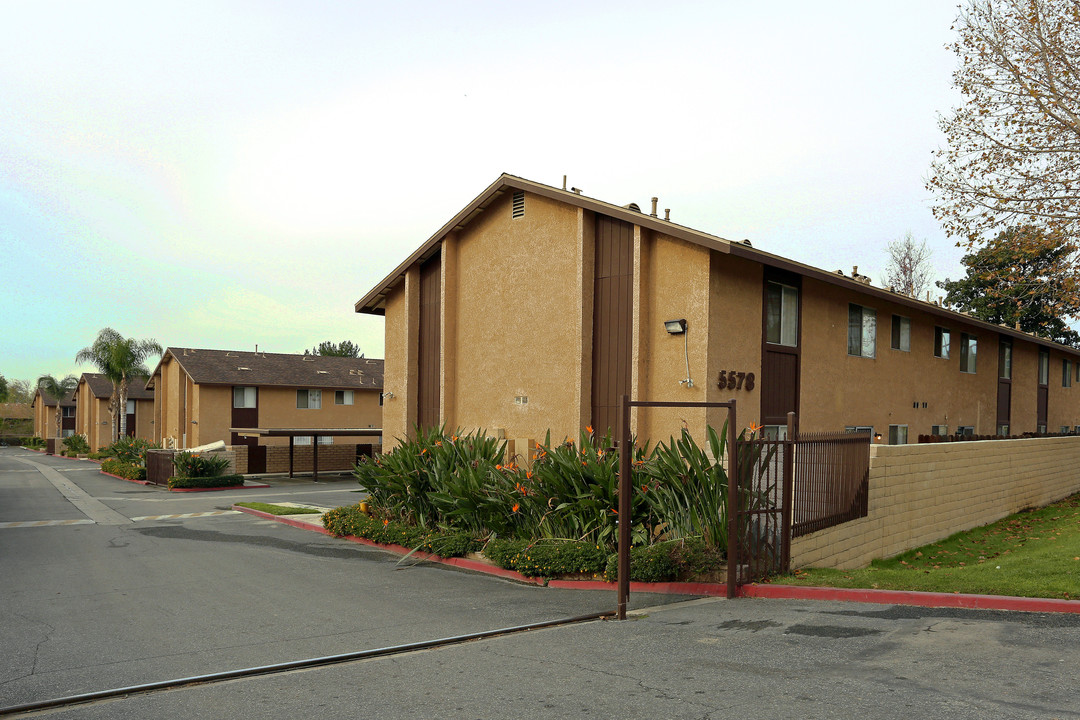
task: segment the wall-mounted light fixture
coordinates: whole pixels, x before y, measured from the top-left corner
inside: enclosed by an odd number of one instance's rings
[[[669,320],[664,322],[665,330],[670,334],[681,334],[685,333],[687,326],[686,319],[676,319],[674,320]]]
[[[381,397],[385,400],[392,399],[394,398],[394,394],[392,391],[389,391],[381,393]]]
[[[876,432],[874,436],[874,441],[877,442],[881,442],[883,436],[880,432]]]
[[[683,318],[670,320],[664,322],[665,329],[669,334],[676,335],[682,334],[684,338],[684,355],[686,362],[686,379],[679,381],[679,385],[684,385],[689,388],[693,388],[693,381],[690,374],[688,355],[688,338],[686,333],[687,327],[687,321]]]

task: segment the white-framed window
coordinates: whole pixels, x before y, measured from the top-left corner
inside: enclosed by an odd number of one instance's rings
[[[947,359],[950,357],[950,353],[951,333],[949,329],[937,326],[935,328],[935,335],[934,356],[938,358]]]
[[[1037,434],[1046,434],[1047,430],[1047,425],[1045,424],[1038,424],[1037,427]]]
[[[297,403],[296,407],[299,409],[321,409],[321,390],[317,389],[297,389]]]
[[[1038,385],[1048,385],[1049,369],[1049,351],[1040,348],[1038,358]]]
[[[759,437],[760,439],[771,440],[787,440],[787,425],[765,425],[767,426],[762,426]]]
[[[891,345],[892,349],[908,352],[910,351],[910,340],[911,322],[910,318],[905,317],[893,314],[892,317],[892,340]]]
[[[961,333],[960,356],[960,372],[976,374],[977,346],[977,337],[966,333]]]
[[[845,426],[845,432],[850,433],[867,433],[873,436],[873,426]]]
[[[1072,381],[1072,371],[1071,362],[1066,359],[1062,359],[1062,387],[1071,387]]]
[[[931,425],[931,435],[941,437],[948,436],[948,425]]]
[[[1000,342],[999,347],[999,378],[1004,379],[1011,379],[1012,369],[1012,341],[1003,338]]]
[[[907,444],[908,432],[908,425],[889,425],[889,444],[894,445]]]
[[[337,390],[335,393],[335,405],[354,405],[354,390]]]
[[[851,303],[849,307],[848,340],[848,354],[854,356],[874,358],[876,354],[876,310],[866,307]]]
[[[62,429],[62,433],[61,437],[64,438],[72,437],[75,433],[75,429]]]
[[[71,418],[76,416],[76,408],[74,407],[66,406],[62,408],[62,418]],[[133,402],[132,400],[128,402]]]
[[[296,436],[294,439],[294,446],[310,446],[312,443],[312,436]],[[333,445],[333,437],[329,436],[319,436],[318,443],[320,446],[325,445]]]
[[[956,434],[960,436],[974,436],[974,426],[958,426]]]
[[[1001,436],[1008,436],[1010,429],[1010,424],[997,424],[997,434]]]
[[[257,388],[249,386],[234,386],[233,391],[233,408],[257,408]]]
[[[1060,432],[1061,434],[1065,434],[1069,433],[1069,426],[1065,425],[1061,425],[1063,426],[1060,426]]]
[[[126,399],[126,414],[130,415],[135,414],[136,410],[136,404],[135,400],[131,399]]]
[[[798,288],[771,281],[766,283],[766,342],[781,345],[793,347],[798,346]]]

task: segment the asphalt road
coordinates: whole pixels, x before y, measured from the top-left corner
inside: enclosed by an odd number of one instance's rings
[[[631,605],[645,613],[628,622],[591,622],[309,670],[134,696],[43,713],[68,718],[220,717],[701,718],[1080,718],[1080,619],[1074,616],[750,599],[681,601],[635,594]],[[0,707],[98,690],[450,636],[612,609],[611,593],[532,587],[426,564],[408,567],[386,553],[247,515],[217,514],[238,498],[333,504],[356,501],[353,483],[282,483],[266,490],[177,495],[100,476],[93,465],[2,448],[0,466]],[[31,520],[82,524],[25,526]]]

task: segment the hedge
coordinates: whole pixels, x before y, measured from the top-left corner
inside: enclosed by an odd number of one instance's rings
[[[102,461],[101,467],[101,471],[112,475],[131,480],[146,480],[146,471],[145,467],[122,462],[114,459]]]
[[[173,476],[168,479],[168,489],[210,488],[242,486],[244,482],[243,475],[235,474],[233,475],[223,475],[215,477],[200,477],[196,478]]]
[[[364,513],[358,505],[339,507],[323,514],[323,526],[334,536],[355,536],[383,544],[391,544],[432,553],[441,557],[460,557],[480,549],[481,543],[469,533],[460,531],[450,532],[407,525],[399,522],[373,518]]]

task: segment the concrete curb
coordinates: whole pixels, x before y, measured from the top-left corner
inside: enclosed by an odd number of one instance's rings
[[[793,599],[897,605],[1019,611],[1028,612],[1080,613],[1080,600],[1069,600],[947,593],[792,586],[773,584],[749,584],[739,587],[738,597],[773,599]],[[516,572],[466,558],[445,558],[395,545],[382,544],[354,536],[345,536],[344,539],[402,555],[410,554],[420,559],[492,575],[527,584],[566,589],[616,591],[616,583],[596,580],[570,580],[530,578]],[[660,582],[656,583],[630,582],[630,592],[726,597],[727,585],[721,583]],[[314,531],[334,537],[320,525],[233,505],[232,509],[299,528]]]

